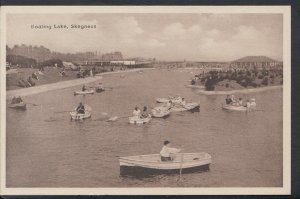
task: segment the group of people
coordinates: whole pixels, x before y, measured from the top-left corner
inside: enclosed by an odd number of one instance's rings
[[[22,99],[19,95],[18,97],[14,96],[11,101],[11,104],[18,104],[24,101]]]
[[[140,107],[135,107],[135,109],[133,111],[133,117],[136,117],[138,119],[148,118],[150,114],[149,114],[147,106],[144,106],[143,109],[142,113],[140,109],[138,108]]]
[[[35,82],[32,80],[32,76],[29,76],[27,79],[27,80],[22,79],[24,78],[20,78],[18,82],[19,84],[19,86],[23,87],[27,88],[25,87],[30,87],[35,86]]]
[[[67,76],[65,70],[66,69],[61,69],[63,70],[59,72],[59,75],[63,77]]]
[[[80,70],[77,74],[77,77],[80,78],[85,78],[87,76],[94,77],[94,73],[93,69],[87,70],[88,69],[84,70]]]
[[[165,106],[168,110],[172,108],[173,106],[178,105],[184,106],[186,105],[186,101],[185,98],[179,97],[174,97],[176,98],[171,98],[165,105]]]
[[[248,108],[252,107],[256,107],[256,105],[255,98],[250,99],[252,100],[247,100],[245,105],[244,103],[243,105],[243,100],[240,96],[238,99],[233,95],[229,96],[231,95],[227,95],[227,98],[225,99],[226,103],[226,105],[239,106],[243,106]]]

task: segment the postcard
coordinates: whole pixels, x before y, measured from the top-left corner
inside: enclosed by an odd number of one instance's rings
[[[291,193],[291,17],[290,6],[76,6],[2,6],[1,12],[1,100],[1,194],[8,195],[66,195],[262,195],[287,195]]]

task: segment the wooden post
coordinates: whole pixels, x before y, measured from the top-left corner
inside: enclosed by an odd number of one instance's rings
[[[182,174],[182,170],[183,158],[183,153],[181,153],[181,157],[180,170],[180,181],[181,179]]]

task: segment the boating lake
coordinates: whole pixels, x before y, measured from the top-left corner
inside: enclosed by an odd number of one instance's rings
[[[24,101],[37,104],[38,106],[28,105],[26,112],[7,109],[6,143],[7,147],[6,172],[7,187],[175,187],[179,186],[186,187],[275,187],[282,186],[283,143],[282,89],[272,90],[262,92],[237,95],[245,99],[255,97],[259,111],[247,113],[243,112],[230,112],[222,110],[221,106],[226,96],[218,95],[207,96],[197,93],[197,89],[186,88],[184,84],[189,84],[188,80],[201,70],[169,70],[146,70],[142,73],[135,72],[123,74],[104,75],[101,81],[105,86],[114,88],[112,90],[85,96],[74,96],[73,91],[82,89],[80,86],[23,97]],[[124,156],[159,153],[164,140],[170,140],[173,147],[183,148],[185,152],[206,152],[213,156],[209,171],[197,173],[183,174],[181,180],[177,181],[179,175],[161,175],[145,178],[120,177],[118,156]],[[149,124],[141,125],[128,124],[128,117],[136,105],[141,108],[145,105],[152,107],[159,105],[155,101],[156,97],[165,97],[178,94],[186,98],[187,102],[200,102],[200,112],[192,113],[188,112],[172,113],[168,119],[152,119]],[[76,107],[81,100],[93,108],[92,118],[79,122],[70,121],[69,111]],[[124,117],[112,122],[106,122],[107,118],[113,116]],[[108,113],[106,117],[103,112]],[[54,112],[66,111],[62,113]]]

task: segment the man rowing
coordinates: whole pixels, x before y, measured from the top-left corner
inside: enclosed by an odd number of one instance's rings
[[[86,113],[85,112],[85,108],[83,104],[82,103],[81,101],[79,105],[76,109],[77,113],[82,114]]]
[[[164,140],[164,147],[163,145],[161,152],[160,150],[161,161],[171,161],[173,160],[172,155],[173,154],[178,153],[183,150],[175,148],[172,148],[170,147],[171,143],[170,145],[170,141],[166,140],[165,142]]]

